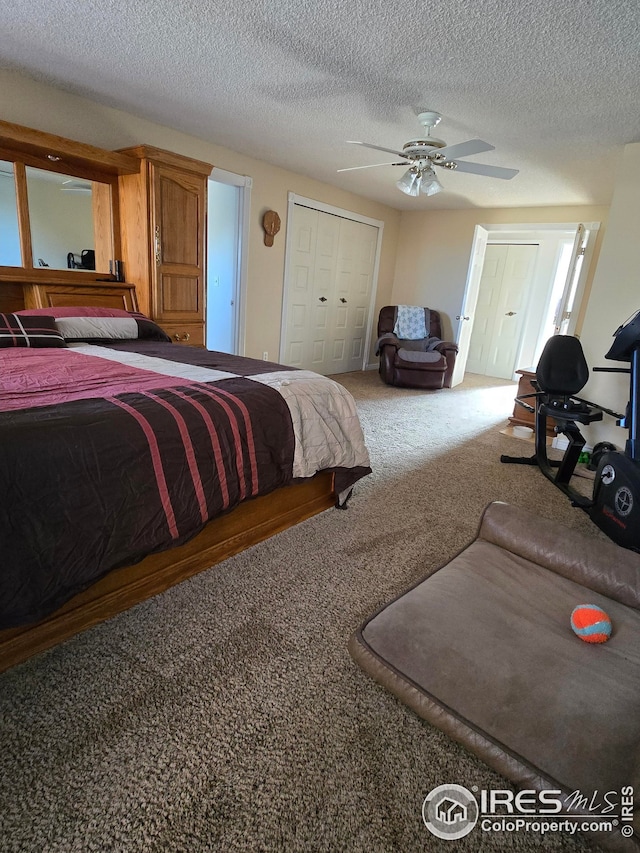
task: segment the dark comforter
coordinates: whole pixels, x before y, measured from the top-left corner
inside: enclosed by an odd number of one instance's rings
[[[119,362],[117,352],[108,359],[65,349],[4,351],[0,390],[0,483],[5,502],[0,518],[0,628],[21,625],[44,617],[113,568],[136,562],[148,554],[183,543],[197,533],[208,520],[257,495],[264,495],[292,481],[296,442],[290,407],[281,393],[263,382],[244,377],[278,372],[278,365],[166,344],[130,342],[108,346],[111,351],[137,352],[225,372],[206,376],[206,381],[162,374],[162,361],[151,371]],[[350,473],[343,470],[343,486],[368,472],[367,466],[355,465]]]

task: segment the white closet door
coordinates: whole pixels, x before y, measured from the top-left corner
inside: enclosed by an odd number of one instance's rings
[[[297,206],[290,247],[287,316],[286,320],[285,363],[295,367],[310,369],[322,372],[326,359],[329,317],[336,270],[340,220],[305,207]]]
[[[295,204],[288,264],[288,284],[284,358],[286,364],[312,370],[325,375],[361,369],[364,357],[378,236],[376,227]]]
[[[362,365],[369,317],[369,310],[378,234],[374,226],[341,218],[336,274],[325,372],[331,374],[361,369]]]

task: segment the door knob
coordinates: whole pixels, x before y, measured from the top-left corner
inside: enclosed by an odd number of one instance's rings
[[[456,319],[459,320],[467,320],[467,321],[471,318],[468,316],[456,315]]]
[[[327,298],[322,296],[323,297],[319,297],[319,301],[324,302],[328,301],[327,300]]]
[[[518,312],[510,311],[508,312],[506,312],[505,316],[513,316]]]

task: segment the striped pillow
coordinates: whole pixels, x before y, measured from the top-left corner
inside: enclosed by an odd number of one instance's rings
[[[144,339],[158,341],[170,342],[170,338],[156,323],[140,312],[131,312],[121,309],[92,306],[67,306],[41,309],[26,309],[17,313],[21,316],[41,316],[46,314],[54,318],[58,329],[66,342],[103,342],[121,340]]]
[[[13,347],[24,347],[43,348],[62,347],[66,346],[64,338],[57,326],[53,317],[49,316],[20,316],[16,314],[6,314],[0,313],[0,347],[4,348]]]

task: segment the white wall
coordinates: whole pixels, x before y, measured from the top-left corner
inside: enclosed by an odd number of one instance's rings
[[[625,367],[624,363],[604,360],[604,356],[611,344],[613,333],[626,319],[640,310],[640,142],[625,145],[624,155],[617,171],[613,198],[610,210],[607,233],[603,242],[588,304],[583,321],[581,339],[589,367],[602,366]],[[583,395],[616,411],[624,412],[629,396],[629,378],[624,375],[593,373]],[[606,416],[604,421],[589,428],[588,439],[590,444],[603,440],[610,441],[622,449],[627,436],[626,431],[616,426],[612,419]]]

